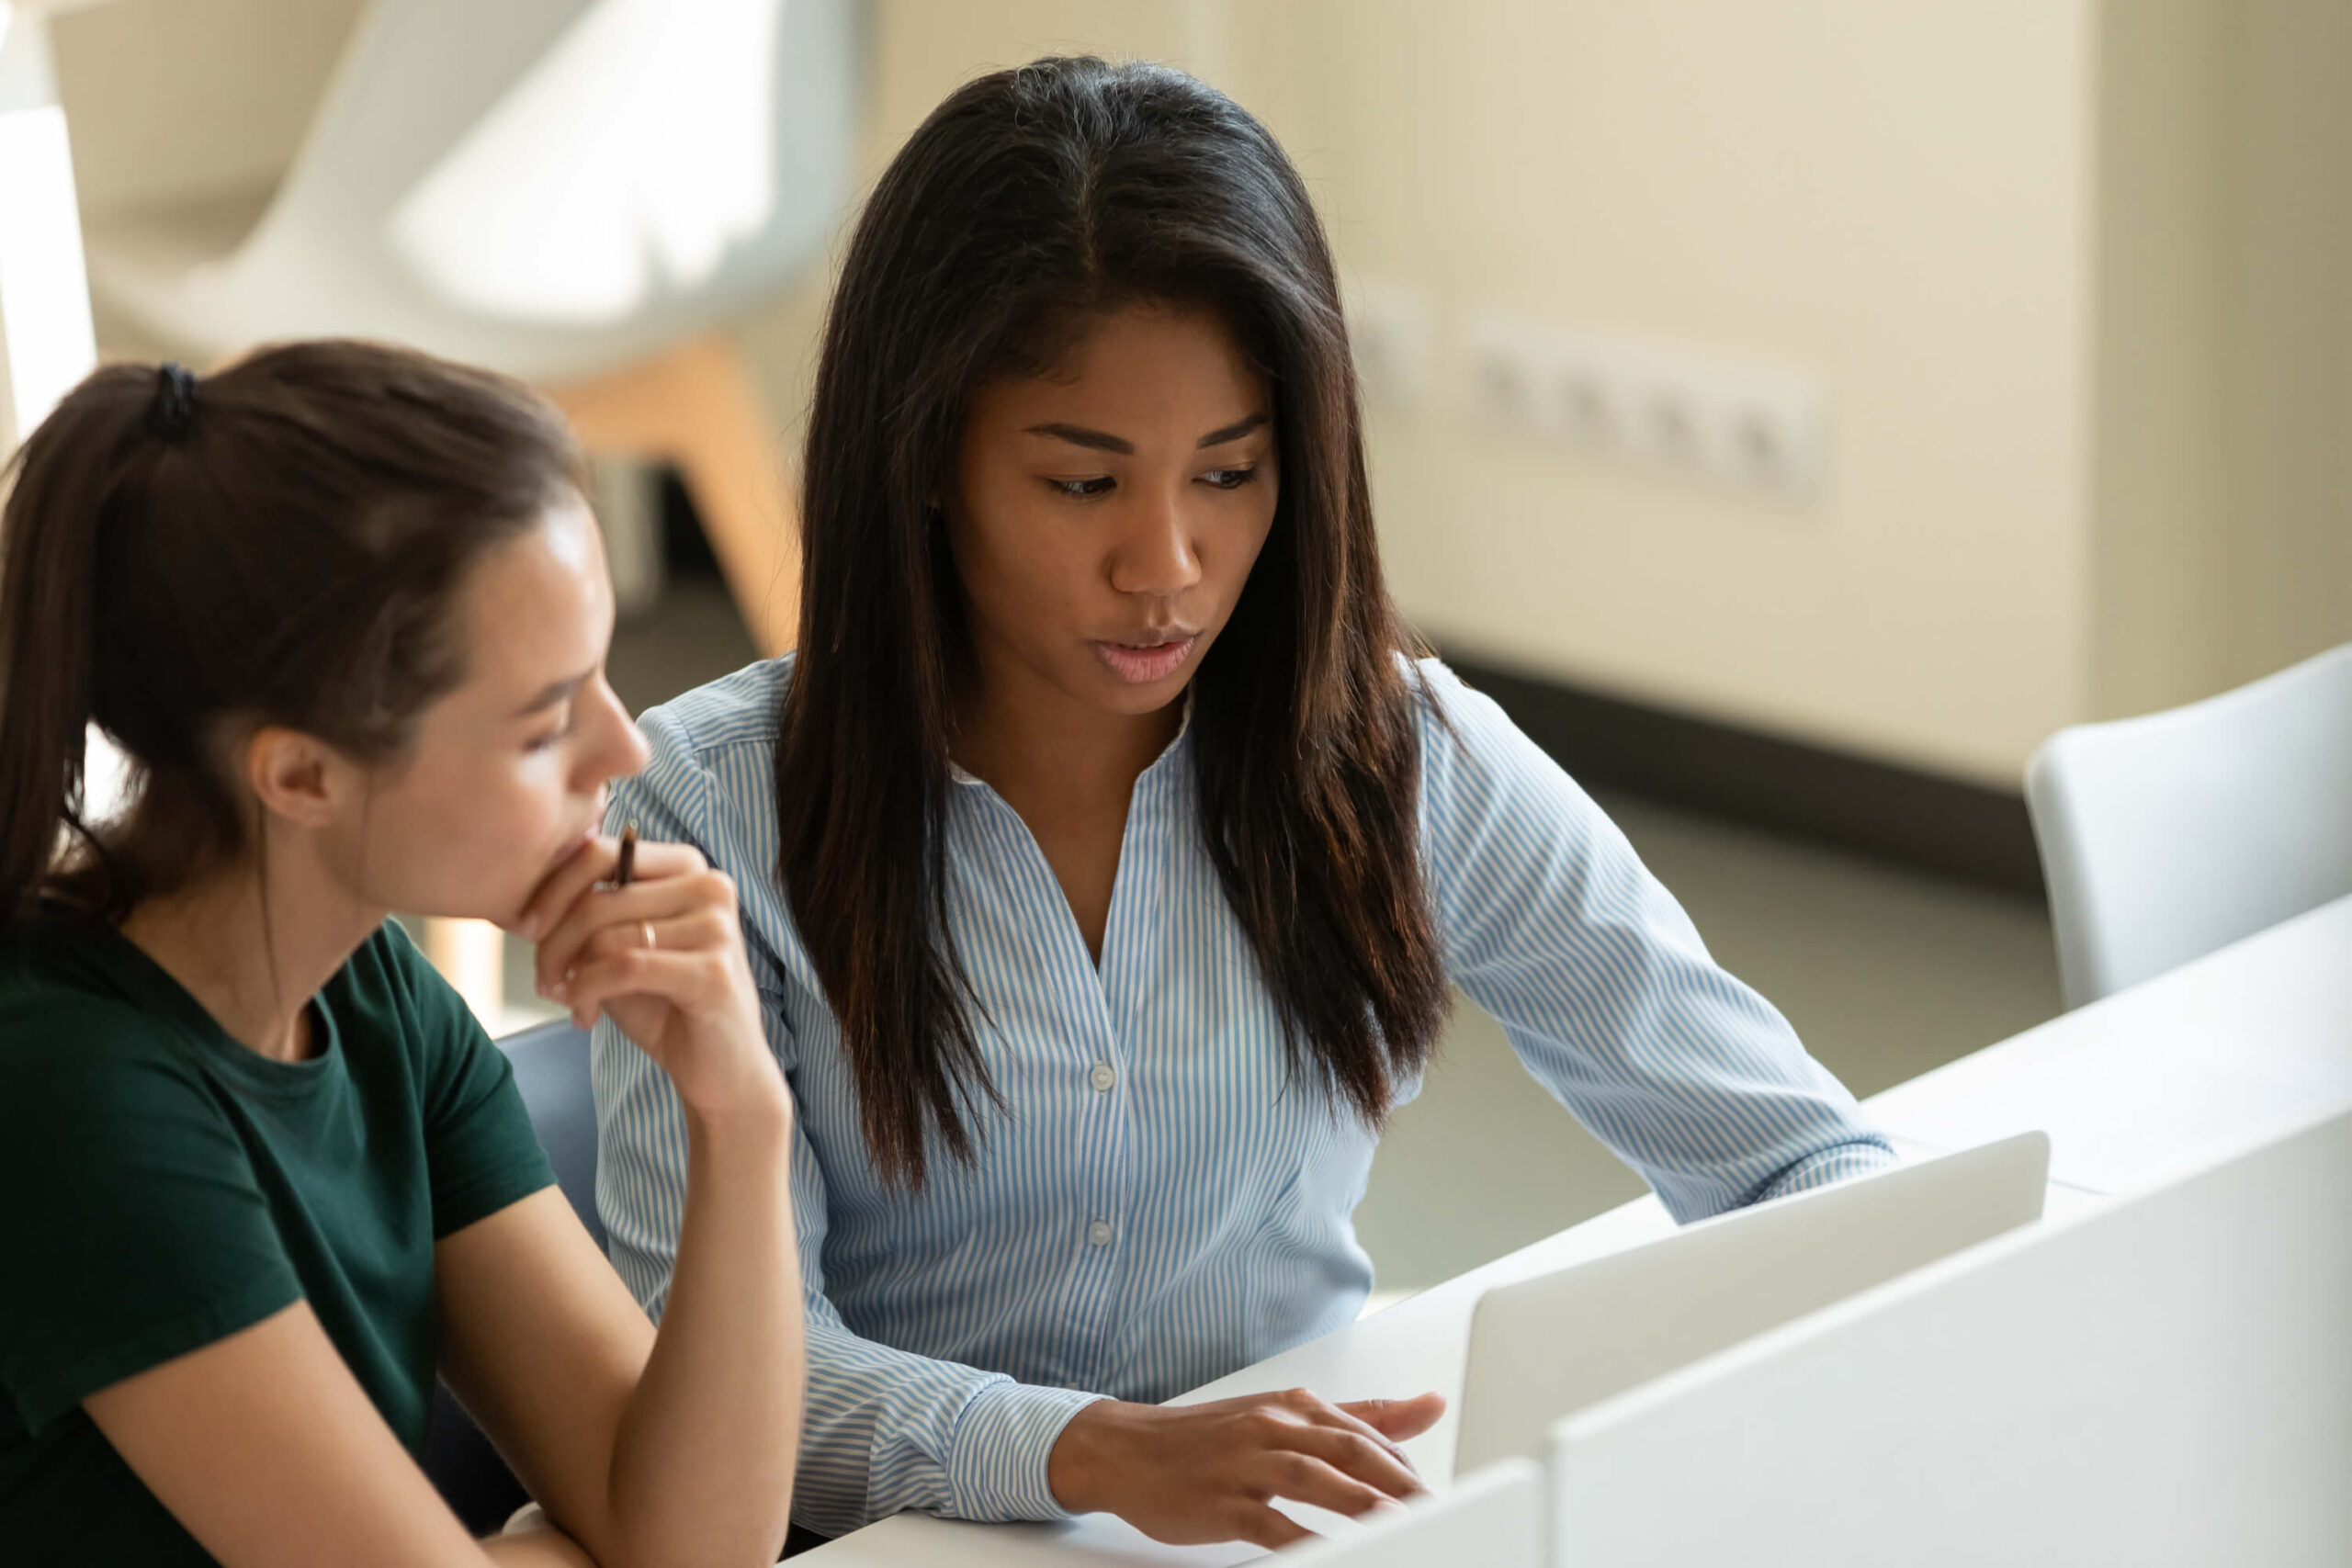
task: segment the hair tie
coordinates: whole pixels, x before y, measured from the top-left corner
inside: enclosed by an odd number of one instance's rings
[[[187,434],[195,413],[196,378],[178,363],[165,362],[158,367],[156,387],[145,418],[149,432],[166,441],[177,441]]]

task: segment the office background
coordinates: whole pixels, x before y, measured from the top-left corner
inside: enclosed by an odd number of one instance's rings
[[[1597,791],[1731,968],[1775,999],[1832,1069],[1867,1094],[2057,1011],[2046,914],[2015,866],[2023,759],[2054,728],[2208,695],[2352,637],[2352,8],[2336,0],[881,0],[866,8],[858,192],[942,94],[975,71],[1065,49],[1167,59],[1225,88],[1270,124],[1311,181],[1367,338],[1374,479],[1392,581],[1409,616],[1454,658],[1526,682],[1535,713],[1650,715],[1668,724],[1668,766],[1619,769],[1643,791],[1610,786],[1611,728],[1600,726]],[[53,41],[85,220],[196,204],[252,208],[285,171],[362,7],[356,0],[122,0],[55,17]],[[1622,1201],[1639,1186],[1526,1083],[1491,1025],[1465,1005],[1424,1099],[1399,1116],[1358,1221],[1390,1290],[1428,1282]],[[751,658],[752,642],[676,507],[667,590],[616,642],[616,684],[639,706]],[[821,264],[728,328],[775,415],[775,461],[790,465],[830,268]],[[1625,389],[1661,386],[1766,411],[1778,467],[1744,470],[1648,426]],[[1873,835],[1775,818],[1791,768],[1843,783]],[[157,349],[98,300],[102,353]],[[1604,412],[1580,425],[1562,378],[1590,369]]]

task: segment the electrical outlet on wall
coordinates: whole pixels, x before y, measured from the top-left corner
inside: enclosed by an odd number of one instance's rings
[[[1482,423],[1502,429],[1529,434],[1540,433],[1546,425],[1547,356],[1531,350],[1526,323],[1498,315],[1474,319],[1464,336],[1471,411]]]
[[[1764,491],[1798,502],[1817,499],[1826,478],[1827,457],[1826,400],[1816,378],[1798,369],[1671,344],[1496,313],[1474,317],[1464,333],[1471,414],[1484,423],[1646,467]]]

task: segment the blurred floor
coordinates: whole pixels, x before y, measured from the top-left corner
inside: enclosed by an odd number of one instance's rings
[[[2053,1016],[2061,1007],[2049,922],[2041,905],[1755,831],[1621,795],[1595,793],[1657,876],[1680,898],[1718,960],[1780,1006],[1815,1056],[1863,1097]],[[1356,1222],[1386,1292],[1428,1285],[1641,1194],[1644,1186],[1526,1077],[1493,1021],[1464,1000],[1420,1098],[1394,1119]],[[722,586],[711,576],[675,574],[658,606],[616,631],[609,674],[632,713],[750,662],[754,650]],[[509,998],[530,998],[527,949],[510,943]]]

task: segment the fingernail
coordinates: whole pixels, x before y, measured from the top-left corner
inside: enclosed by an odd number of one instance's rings
[[[569,986],[559,981],[543,987],[542,994],[549,999],[559,1003],[568,1002]]]
[[[538,916],[535,914],[526,917],[517,928],[518,933],[526,941],[536,943],[539,940],[541,921]]]

